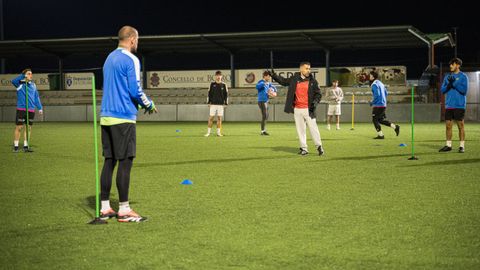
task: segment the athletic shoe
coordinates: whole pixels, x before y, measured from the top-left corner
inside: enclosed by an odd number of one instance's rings
[[[218,138],[219,137],[223,137],[224,135],[220,133],[217,133]]]
[[[304,150],[306,149],[300,148],[300,150],[298,154],[302,155],[303,156],[307,155],[308,153],[308,151]]]
[[[384,136],[376,135],[378,136],[373,138],[374,139],[384,139]]]
[[[203,136],[208,137],[210,136],[210,133],[208,133]]]
[[[147,220],[147,218],[141,216],[134,211],[132,210],[126,214],[121,215],[119,214],[121,213],[117,214],[117,221],[120,222],[142,222]]]
[[[327,125],[327,130],[330,130],[331,129],[330,125]]]
[[[400,131],[400,127],[401,126],[397,125],[396,124],[395,129],[396,136],[399,136]]]
[[[264,131],[263,132],[262,130],[261,135],[265,135],[266,136],[270,135],[268,132]]]
[[[337,125],[336,130],[340,130],[340,126],[338,126]]]
[[[19,151],[19,147],[17,146],[13,146],[13,151],[14,153],[18,153]]]
[[[440,152],[448,152],[452,150],[452,147],[446,146],[445,146],[438,151]]]
[[[320,156],[324,154],[324,152],[323,147],[321,145],[317,148],[319,155]]]
[[[459,147],[458,153],[459,152],[460,153],[464,153],[465,151],[464,147]]]
[[[23,151],[26,152],[33,152],[33,150],[27,146],[23,146]]]
[[[111,208],[104,212],[102,210],[100,213],[100,217],[98,217],[102,220],[107,220],[114,217],[117,217],[117,213]]]

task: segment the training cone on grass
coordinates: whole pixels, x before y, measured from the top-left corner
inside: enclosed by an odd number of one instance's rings
[[[184,185],[192,185],[193,183],[190,179],[186,179],[182,181],[181,184]]]

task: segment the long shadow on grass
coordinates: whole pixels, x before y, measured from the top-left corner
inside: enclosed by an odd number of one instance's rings
[[[269,149],[275,152],[295,153],[299,152],[298,151],[298,148],[282,146],[276,146],[274,147],[249,147],[252,149],[257,149],[255,150],[262,149]]]
[[[346,161],[357,161],[366,160],[379,159],[395,157],[403,157],[408,158],[412,154],[408,153],[401,153],[403,154],[398,154],[380,155],[360,156],[351,156],[332,158],[327,158],[323,161],[335,161],[339,160]],[[416,153],[417,155],[422,156],[424,156],[433,155],[437,153]],[[314,162],[318,162],[318,160],[314,160],[316,161],[311,161]]]
[[[298,154],[299,150],[299,148],[295,147],[277,146],[273,147],[249,147],[252,149],[257,149],[255,150],[262,149],[269,149],[273,151],[274,152],[283,152],[293,154]]]
[[[286,158],[292,158],[297,156],[289,155],[285,155],[283,156],[273,156],[269,157],[263,156],[248,157],[242,158],[235,158],[227,159],[229,158],[219,159],[214,159],[192,160],[184,161],[162,162],[150,162],[136,163],[135,162],[134,167],[154,167],[159,166],[182,165],[188,164],[209,163],[215,163],[217,164],[222,163],[226,163],[242,161],[263,160],[275,159]]]
[[[436,166],[455,165],[467,164],[476,163],[480,163],[480,158],[475,158],[477,159],[470,159],[450,160],[446,160],[430,162],[422,163],[417,163],[410,165],[405,165],[401,167],[413,167],[432,166]]]
[[[417,147],[422,147],[438,150],[442,147],[443,147],[443,144],[434,144],[436,145],[428,144],[417,144]],[[444,140],[441,141],[444,142]]]

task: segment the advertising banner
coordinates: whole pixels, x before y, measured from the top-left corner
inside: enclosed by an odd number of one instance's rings
[[[191,70],[187,71],[183,70],[184,71],[153,71],[147,72],[148,81],[147,84],[147,88],[151,89],[164,88],[208,88],[210,84],[214,79],[216,70],[199,70],[195,71]],[[230,70],[221,70],[223,77],[223,81],[230,87],[231,81]]]
[[[340,86],[360,86],[369,85],[369,75],[371,71],[375,71],[379,74],[379,78],[384,84],[391,85],[406,85],[406,66],[377,66],[375,67],[334,67],[330,69],[330,75],[331,81],[335,80],[339,80]]]
[[[264,69],[253,69],[249,70],[245,69],[243,70],[237,70],[237,87],[254,87],[258,81],[262,79],[263,75]],[[316,79],[321,87],[326,85],[326,68],[311,68],[312,74]],[[299,68],[290,68],[274,69],[277,74],[287,78],[292,76],[294,73],[299,71]]]

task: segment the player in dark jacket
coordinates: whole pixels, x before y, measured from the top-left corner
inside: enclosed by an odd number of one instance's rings
[[[300,150],[299,154],[307,156],[308,152],[306,138],[306,125],[308,125],[312,139],[314,142],[319,155],[323,155],[324,152],[320,135],[316,121],[316,108],[322,97],[320,89],[317,81],[310,73],[311,66],[309,62],[300,62],[300,71],[288,78],[285,78],[276,74],[271,70],[271,76],[275,81],[284,86],[288,86],[288,89],[284,111],[287,113],[293,113],[300,144]]]

